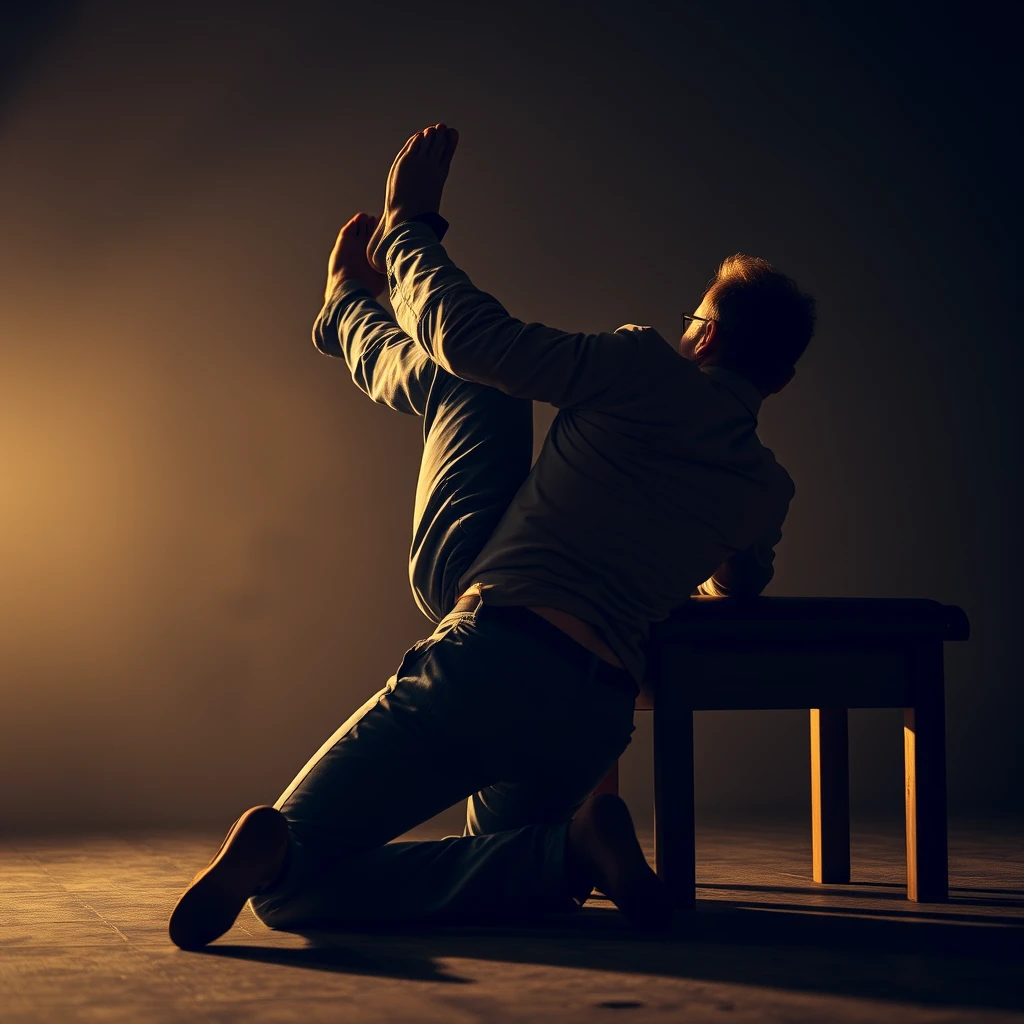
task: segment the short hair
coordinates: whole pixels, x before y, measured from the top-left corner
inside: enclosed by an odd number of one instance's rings
[[[705,293],[707,315],[718,322],[721,340],[721,364],[748,378],[763,391],[771,393],[784,382],[805,350],[814,331],[816,308],[814,297],[801,292],[793,280],[779,272],[765,260],[740,253],[730,256],[722,262]]]

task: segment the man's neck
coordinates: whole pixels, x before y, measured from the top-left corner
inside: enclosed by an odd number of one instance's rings
[[[760,406],[764,396],[760,389],[748,378],[724,366],[714,363],[703,362],[699,364],[701,371],[724,386],[737,397],[750,412],[755,419],[758,417]]]

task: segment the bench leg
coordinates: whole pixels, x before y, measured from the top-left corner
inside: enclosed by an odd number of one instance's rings
[[[653,713],[654,739],[654,781],[655,857],[657,874],[667,886],[672,904],[679,911],[689,912],[695,909],[694,750],[693,743],[693,711],[688,707],[674,706],[679,697],[675,687],[661,687]]]
[[[904,709],[907,884],[908,900],[923,902],[945,902],[948,897],[948,874],[943,649],[941,641],[922,646],[910,656],[915,689],[915,706]]]
[[[610,793],[616,795],[619,793],[619,763],[617,760],[594,791],[595,794],[600,793]]]
[[[814,881],[820,883],[845,884],[850,881],[850,834],[848,736],[848,714],[846,709],[810,709],[812,834],[812,864]]]

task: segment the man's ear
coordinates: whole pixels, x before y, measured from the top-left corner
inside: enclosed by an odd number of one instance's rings
[[[713,350],[713,343],[717,333],[717,321],[709,320],[703,323],[700,337],[695,345],[694,352],[695,357],[706,350],[710,351]]]

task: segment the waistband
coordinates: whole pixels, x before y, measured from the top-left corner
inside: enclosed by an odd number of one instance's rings
[[[482,601],[477,594],[460,599],[455,608],[469,610],[474,607],[468,603],[474,597],[479,603],[477,614],[478,619],[506,622],[521,632],[525,632],[569,662],[586,678],[636,694],[638,689],[628,670],[611,665],[548,621],[525,606],[512,606],[492,605]]]

